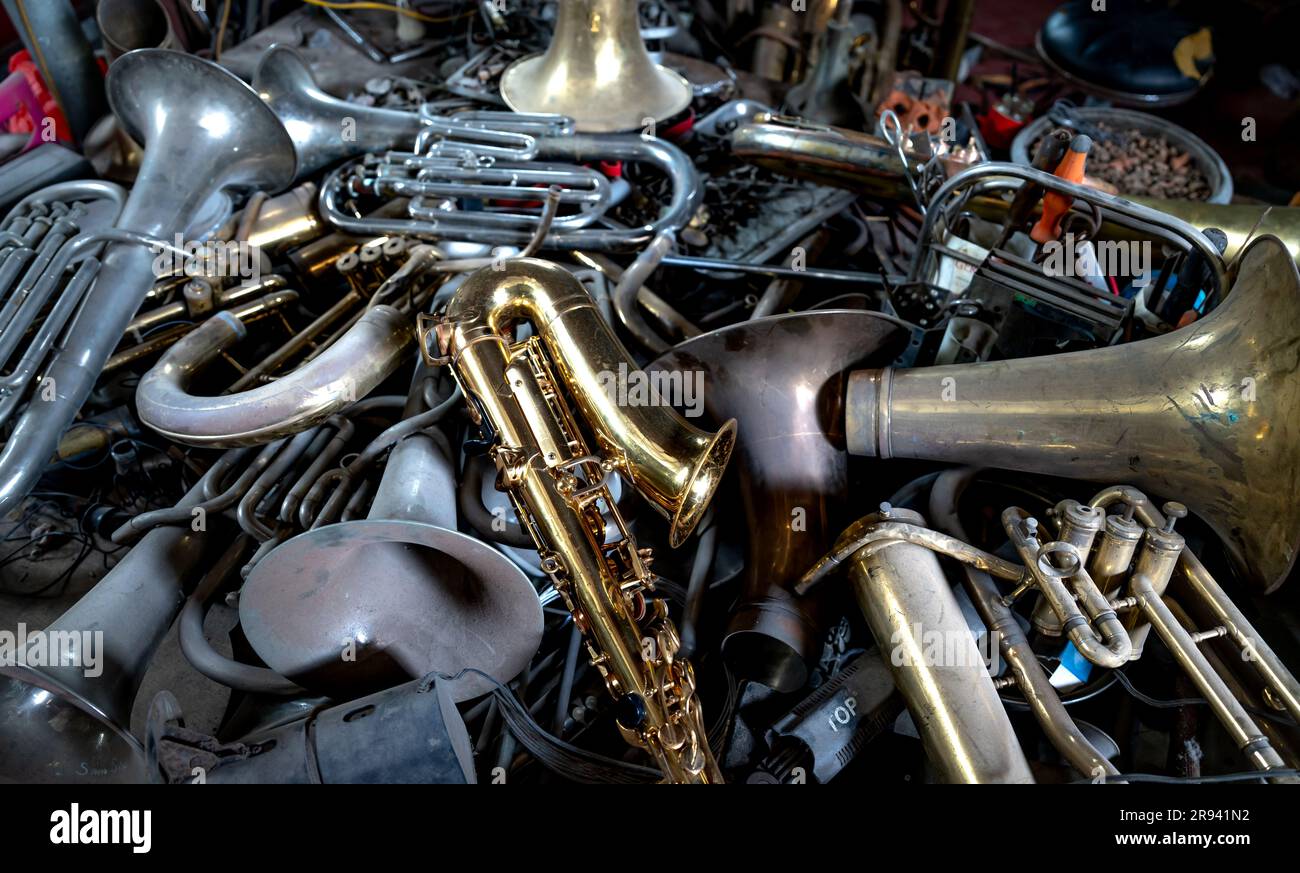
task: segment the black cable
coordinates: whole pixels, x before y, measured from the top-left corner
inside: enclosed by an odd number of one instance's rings
[[[1191,706],[1210,705],[1208,700],[1201,698],[1179,698],[1170,700],[1154,698],[1136,688],[1129,677],[1122,671],[1116,670],[1113,674],[1124,688],[1135,698],[1147,705],[1156,708],[1178,708],[1184,706]],[[1256,716],[1290,727],[1297,727],[1297,722],[1286,716],[1257,708],[1243,702],[1243,707]]]
[[[493,693],[499,705],[499,711],[512,735],[543,766],[572,781],[587,783],[643,784],[662,781],[663,776],[657,769],[631,764],[581,749],[555,737],[535,721],[528,709],[513,692],[493,677],[475,668],[467,668],[454,675],[436,674],[440,678],[453,682],[469,672],[484,677],[493,687]]]
[[[1183,777],[1141,773],[1129,773],[1103,777],[1100,782],[1109,783],[1139,783],[1143,782],[1165,784],[1218,784],[1263,781],[1267,779],[1300,777],[1300,770],[1284,768],[1261,771],[1243,772],[1196,777]],[[1076,779],[1073,784],[1095,784],[1093,779]]]

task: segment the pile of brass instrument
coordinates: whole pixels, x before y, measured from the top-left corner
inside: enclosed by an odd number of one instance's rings
[[[0,567],[0,782],[409,781],[560,783],[1035,783],[1229,780],[1280,783],[1300,779],[1300,612],[1295,603],[1300,514],[1300,244],[1295,208],[1123,199],[1065,171],[1088,135],[1055,130],[1031,166],[1005,162],[963,121],[961,138],[908,128],[884,98],[896,74],[927,56],[941,82],[958,75],[966,31],[920,14],[907,44],[902,5],[812,2],[805,18],[776,3],[501,0],[434,22],[409,9],[276,8],[219,27],[168,2],[98,4],[107,66],[104,125],[142,148],[134,177],[65,179],[16,196],[0,224],[0,534],[13,548]]]

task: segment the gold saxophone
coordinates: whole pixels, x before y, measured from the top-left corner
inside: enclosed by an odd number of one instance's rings
[[[674,658],[681,644],[662,600],[648,600],[644,593],[653,586],[650,549],[637,549],[605,481],[615,471],[669,518],[669,545],[680,546],[700,520],[723,474],[735,440],[735,421],[728,421],[716,434],[695,429],[667,405],[620,407],[607,387],[610,375],[637,370],[581,284],[564,269],[537,259],[517,259],[474,273],[455,294],[443,319],[421,318],[421,349],[430,363],[450,363],[498,468],[498,485],[510,495],[520,522],[536,542],[542,566],[561,593],[617,706],[617,721],[626,741],[649,751],[669,783],[718,783],[722,776],[709,748],[690,663]],[[595,439],[593,452],[569,407],[571,402]],[[534,334],[516,342],[517,323],[530,323]]]

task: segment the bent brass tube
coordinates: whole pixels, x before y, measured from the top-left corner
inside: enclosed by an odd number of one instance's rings
[[[889,652],[887,662],[919,732],[929,758],[948,783],[1033,783],[1032,773],[982,657],[933,550],[904,541],[877,541],[878,549],[859,549],[850,559],[848,571],[860,606],[883,654]],[[890,514],[920,526],[921,516],[907,510],[892,510]],[[942,656],[936,662],[925,640],[943,639]]]
[[[610,380],[637,369],[611,331],[593,300],[568,270],[534,259],[508,260],[505,273],[486,269],[475,276],[498,277],[495,281],[470,281],[461,286],[448,309],[446,323],[456,325],[458,349],[480,342],[502,343],[505,325],[514,319],[527,319],[544,328],[540,334],[555,356],[563,380],[573,387],[574,400],[597,434],[601,451],[614,460],[620,473],[670,520],[669,545],[677,548],[695,528],[719,481],[734,442],[735,420],[729,420],[714,434],[690,426],[668,406],[617,404],[617,392],[610,390]]]
[[[893,521],[878,521],[875,516],[866,516],[848,527],[834,548],[803,575],[795,587],[795,593],[802,595],[859,550],[866,548],[877,550],[893,542],[905,542],[926,547],[931,550],[971,565],[1000,578],[1020,582],[1025,576],[1025,568],[978,549],[960,540],[915,524]]]
[[[215,397],[197,397],[187,390],[192,379],[221,352],[244,337],[246,329],[240,320],[228,312],[219,313],[170,349],[140,381],[137,391],[137,407],[142,422],[171,439],[185,444],[222,447],[255,445],[296,433],[322,421],[369,393],[401,365],[414,337],[409,317],[390,307],[381,304],[367,311],[354,326],[314,360],[276,381],[240,393]]]

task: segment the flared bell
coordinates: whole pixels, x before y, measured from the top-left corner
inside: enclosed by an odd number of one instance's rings
[[[291,184],[296,170],[293,144],[283,124],[248,85],[221,67],[188,54],[162,49],[141,49],[124,54],[111,67],[107,82],[108,101],[124,130],[147,151],[129,204],[136,213],[156,213],[159,219],[171,218],[168,207],[196,196],[200,205],[213,189],[231,188],[275,192]],[[161,201],[137,196],[142,187],[149,194],[171,189],[173,195]],[[151,224],[166,224],[161,233],[175,231],[170,222],[155,219]]]
[[[560,0],[553,40],[544,55],[527,57],[513,63],[501,76],[501,96],[511,109],[525,113],[556,113],[573,118],[579,132],[604,133],[634,131],[672,118],[689,107],[693,94],[691,84],[681,76],[652,61],[641,38],[638,25],[637,0]]]
[[[428,436],[415,434],[394,447],[368,518],[315,528],[280,545],[255,566],[241,591],[239,611],[242,630],[256,652],[271,668],[310,689],[342,699],[379,690],[434,671],[453,675],[472,667],[504,684],[524,669],[541,644],[543,613],[535,588],[521,570],[491,545],[455,530],[455,481],[447,458]],[[479,696],[493,688],[489,678],[469,673],[452,690],[456,701]]]
[[[714,420],[736,419],[741,490],[749,539],[745,586],[723,642],[723,655],[737,674],[781,691],[795,691],[806,683],[809,665],[820,655],[824,630],[816,597],[795,598],[789,587],[830,545],[843,520],[836,513],[847,495],[848,468],[843,429],[844,384],[849,367],[890,362],[907,346],[908,330],[891,318],[872,312],[827,310],[772,316],[725,327],[682,343],[650,365],[647,370],[705,374],[701,394]]]
[[[1257,587],[1270,592],[1287,579],[1300,545],[1300,335],[1300,275],[1284,243],[1266,235],[1244,249],[1227,300],[1205,318],[1164,336],[1107,348],[1035,358],[898,371],[892,369],[856,371],[849,381],[846,428],[849,450],[855,454],[943,461],[1097,481],[1130,483],[1152,496],[1180,499],[1217,533],[1234,561]]]
[[[306,176],[337,162],[369,152],[397,148],[411,148],[421,127],[418,113],[359,105],[334,97],[320,88],[303,58],[289,46],[272,45],[260,59],[254,77],[254,87],[279,118],[290,135],[297,155],[299,176]]]
[[[201,577],[212,544],[220,541],[221,534],[195,532],[186,527],[159,527],[147,533],[110,572],[65,613],[40,632],[39,640],[57,644],[61,663],[33,663],[31,631],[25,661],[0,666],[0,782],[129,783],[146,781],[144,749],[130,731],[132,706],[153,655],[184,601],[184,592]],[[179,505],[190,508],[203,499],[200,481]]]
[[[272,193],[288,185],[296,171],[292,143],[278,119],[246,84],[220,66],[179,52],[146,48],[125,54],[111,66],[107,81],[108,99],[122,127],[146,149],[135,184],[118,218],[115,231],[168,241],[192,226],[208,200],[224,189],[259,189]],[[102,260],[102,268],[43,373],[58,390],[54,399],[29,405],[0,453],[0,512],[8,511],[30,491],[52,454],[59,438],[92,390],[106,362],[154,282],[156,250],[139,241],[110,244]]]

